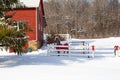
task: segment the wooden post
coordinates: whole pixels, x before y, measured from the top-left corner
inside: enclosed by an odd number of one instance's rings
[[[47,45],[47,57],[49,54],[49,49],[50,45],[48,43]]]
[[[120,46],[116,45],[114,47],[114,55],[117,56],[118,54],[119,47]]]
[[[71,45],[69,42],[68,46],[68,50],[69,56],[70,58],[71,56],[70,44]]]
[[[94,58],[95,55],[94,54],[95,46],[94,45],[90,46],[92,47],[92,57]]]

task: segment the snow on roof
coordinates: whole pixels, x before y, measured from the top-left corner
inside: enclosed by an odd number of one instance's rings
[[[39,6],[40,0],[20,0],[20,2],[22,2],[26,5],[24,6],[31,7],[38,7]]]

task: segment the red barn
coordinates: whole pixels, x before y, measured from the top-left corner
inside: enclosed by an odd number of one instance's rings
[[[28,33],[27,35],[29,36],[29,41],[35,41],[39,42],[40,46],[42,45],[43,41],[43,31],[46,26],[44,13],[43,4],[43,0],[37,0],[36,4],[37,3],[39,3],[37,7],[36,5],[34,6],[30,6],[26,8],[17,9],[13,11],[12,10],[12,14],[14,11],[15,13],[12,19],[14,20],[18,20],[27,21],[29,26],[33,29],[33,31]],[[34,0],[23,0],[26,1],[36,1]],[[25,6],[28,6],[26,4],[25,2]],[[30,2],[33,4],[35,3]]]

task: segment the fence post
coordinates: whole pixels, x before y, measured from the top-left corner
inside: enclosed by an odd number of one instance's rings
[[[69,42],[68,47],[69,57],[71,57],[71,53],[70,46],[71,44]]]
[[[114,47],[114,55],[117,56],[118,54],[119,47],[120,46],[116,45]]]
[[[90,46],[92,47],[92,57],[94,58],[95,55],[94,54],[95,46],[94,45]]]
[[[49,51],[49,49],[50,45],[48,43],[47,45],[47,57],[49,54],[50,49]]]

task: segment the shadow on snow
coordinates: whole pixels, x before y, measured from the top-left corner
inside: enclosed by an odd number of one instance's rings
[[[21,56],[13,55],[0,56],[0,68],[9,68],[25,65],[52,65],[61,66],[59,65],[63,66],[61,65],[66,65],[71,62],[76,62],[83,63],[88,61],[97,59],[104,58],[104,56],[100,56],[93,59],[91,58],[84,57],[78,56],[80,57],[76,56],[78,57],[73,56],[75,57],[61,56],[42,56],[38,54],[34,55],[25,55]]]

